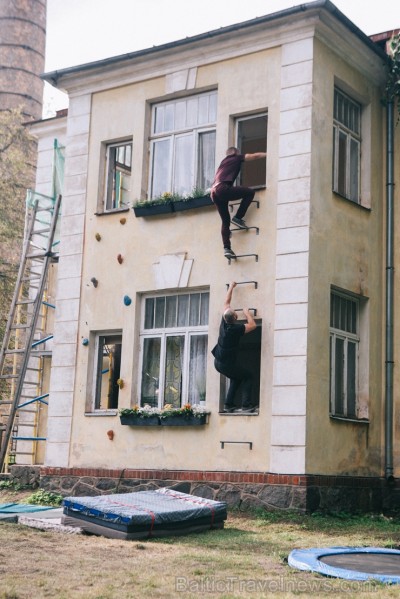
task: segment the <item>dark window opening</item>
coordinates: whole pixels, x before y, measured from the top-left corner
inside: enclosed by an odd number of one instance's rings
[[[237,120],[237,146],[242,154],[249,154],[259,152],[266,152],[267,144],[267,115],[252,116]],[[242,166],[239,182],[240,185],[251,187],[264,187],[266,184],[266,160],[246,161]]]
[[[250,333],[246,334],[241,338],[238,355],[238,361],[243,367],[251,372],[253,376],[252,395],[252,405],[259,408],[260,384],[261,350],[261,342],[262,330],[261,321],[257,321],[257,328]],[[229,388],[229,379],[221,374],[220,379],[220,412],[223,412],[224,404],[226,395]],[[235,396],[234,404],[237,409],[242,407],[241,387],[240,386]]]

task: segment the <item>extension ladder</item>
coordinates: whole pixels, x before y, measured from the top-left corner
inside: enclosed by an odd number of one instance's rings
[[[55,307],[46,300],[46,287],[50,262],[57,261],[55,234],[61,202],[61,194],[56,199],[35,193],[32,206],[27,212],[24,241],[20,265],[9,315],[0,354],[0,473],[7,464],[14,463],[17,454],[28,454],[33,458],[37,441],[46,440],[38,434],[40,406],[46,403],[47,394],[40,391],[43,377],[43,358],[46,353],[46,344],[53,336],[46,333],[47,311]]]

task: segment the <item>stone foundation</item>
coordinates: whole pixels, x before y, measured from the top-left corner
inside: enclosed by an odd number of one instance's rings
[[[311,513],[316,511],[356,513],[381,512],[391,513],[398,510],[400,495],[400,483],[396,481],[390,486],[383,478],[301,475],[284,475],[264,473],[184,471],[134,470],[130,469],[118,470],[107,470],[97,469],[12,466],[10,478],[22,485],[36,485],[45,490],[65,496],[91,496],[114,493],[126,493],[168,487],[197,496],[226,502],[230,508],[248,509],[260,508],[268,511],[279,510],[293,510],[303,513]]]

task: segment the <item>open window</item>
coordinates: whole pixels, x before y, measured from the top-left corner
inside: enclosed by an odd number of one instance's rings
[[[252,405],[257,406],[256,411],[259,405],[260,381],[261,353],[261,343],[262,331],[261,320],[257,320],[257,328],[253,331],[242,336],[240,342],[238,356],[238,360],[243,367],[252,373],[253,380],[252,391]],[[220,374],[220,399],[219,408],[220,412],[224,412],[224,406],[225,400],[229,387],[229,379]],[[238,409],[242,407],[241,388],[239,387],[234,400],[234,406]],[[238,323],[242,322],[244,323],[247,321],[238,321]]]
[[[141,330],[141,372],[139,393],[140,405],[148,405],[161,408],[168,403],[177,408],[187,403],[196,404],[205,399],[208,331],[209,292],[195,292],[165,296],[145,297]]]
[[[241,154],[261,152],[266,152],[267,148],[267,123],[268,121],[267,114],[260,114],[236,119],[236,124],[237,146]],[[239,184],[248,187],[266,187],[266,160],[245,161],[242,165],[239,181]]]
[[[130,188],[132,163],[132,142],[126,142],[107,144],[106,149],[105,188],[104,207],[104,211],[108,212],[110,211],[127,208],[128,204]]]
[[[93,370],[94,378],[93,384],[94,392],[94,411],[114,410],[118,408],[119,392],[119,387],[118,382],[120,378],[122,345],[122,334],[110,332],[108,333],[99,333],[95,334],[94,366]]]

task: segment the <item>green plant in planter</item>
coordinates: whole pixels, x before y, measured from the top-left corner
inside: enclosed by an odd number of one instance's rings
[[[166,204],[173,203],[177,201],[190,201],[191,199],[205,196],[207,194],[202,188],[194,187],[190,193],[184,195],[176,194],[178,193],[165,192],[153,198],[146,200],[138,200],[134,203],[134,207],[145,207],[161,205]]]
[[[394,102],[397,100],[398,119],[400,119],[400,34],[395,35],[393,35],[389,43],[389,50],[390,62],[388,70],[388,75],[386,85],[384,102]]]
[[[166,419],[170,417],[193,418],[200,418],[205,415],[210,413],[209,409],[208,411],[202,406],[195,404],[193,405],[188,403],[183,406],[184,407],[176,408],[169,404],[165,404],[163,409],[160,412],[160,416],[162,419]]]
[[[141,407],[136,405],[132,408],[123,408],[119,410],[119,416],[128,416],[140,418],[149,418],[155,416],[160,416],[160,410],[149,405],[145,403],[145,405]]]

